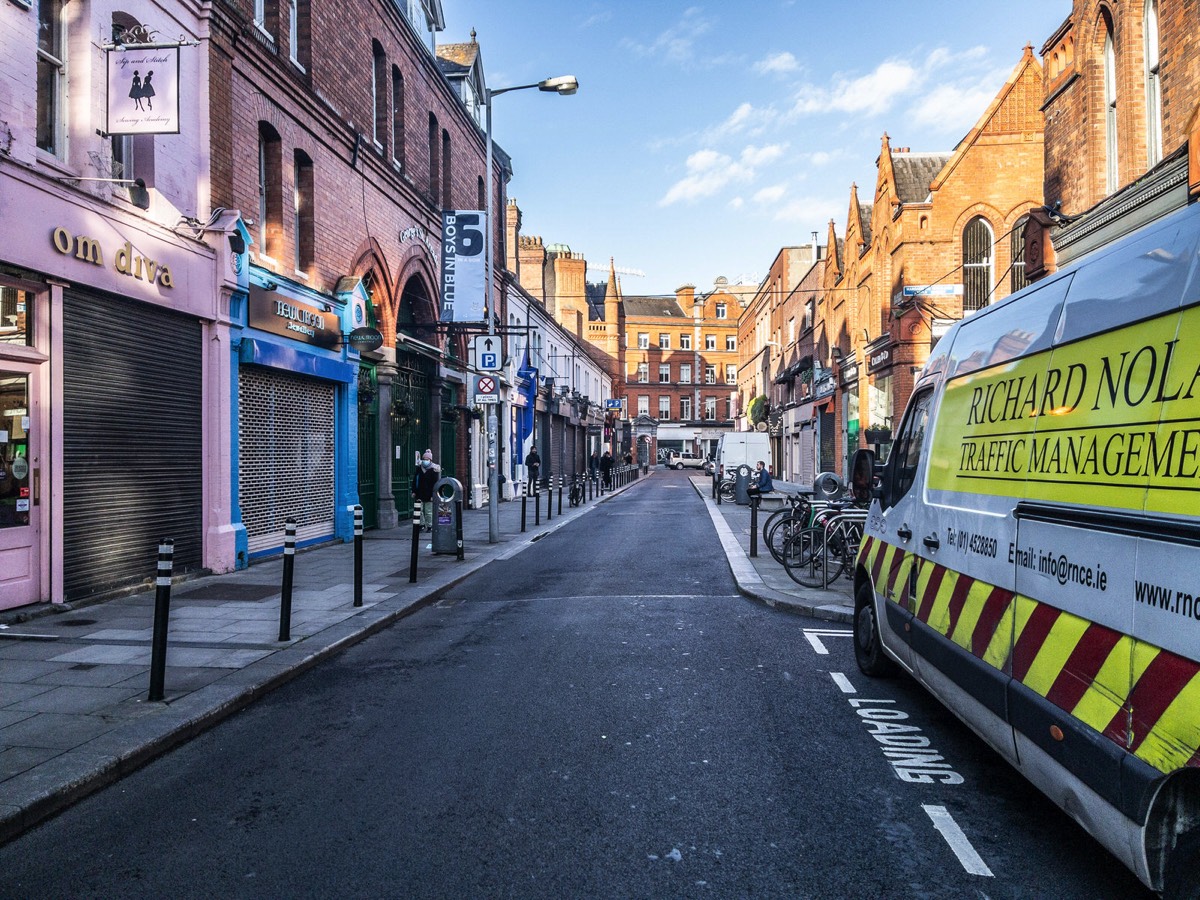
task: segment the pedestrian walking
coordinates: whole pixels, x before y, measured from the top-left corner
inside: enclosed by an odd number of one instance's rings
[[[525,465],[528,471],[529,481],[531,486],[538,484],[540,476],[541,459],[534,444],[525,458]]]
[[[414,517],[415,519],[417,503],[420,505],[420,521],[422,532],[432,532],[434,488],[440,476],[440,467],[433,462],[432,450],[426,449],[423,454],[420,464],[414,474],[412,482],[412,496],[414,504]]]
[[[611,474],[614,463],[614,460],[609,450],[605,451],[599,462],[599,467],[601,472],[603,485],[607,488],[612,487],[612,479]]]
[[[599,470],[600,455],[598,451],[593,451],[589,461],[589,471],[593,476],[597,474]]]

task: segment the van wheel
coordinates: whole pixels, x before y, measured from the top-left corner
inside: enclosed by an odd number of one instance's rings
[[[677,463],[674,467],[677,471],[683,469],[685,466],[681,463]]]
[[[1170,856],[1164,878],[1162,896],[1164,900],[1200,900],[1200,829],[1193,829],[1180,837]]]
[[[856,660],[860,670],[866,675],[872,677],[890,677],[897,673],[897,666],[883,651],[872,588],[865,580],[859,587],[855,596],[854,645]]]

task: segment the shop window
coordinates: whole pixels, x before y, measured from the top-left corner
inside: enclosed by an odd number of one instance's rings
[[[63,94],[65,83],[65,47],[63,17],[63,0],[39,0],[38,7],[39,23],[37,57],[36,140],[38,148],[48,153],[62,155],[62,137],[65,132],[64,118],[66,111]]]
[[[12,287],[0,286],[0,344],[32,346],[33,340],[32,316],[34,295]]]

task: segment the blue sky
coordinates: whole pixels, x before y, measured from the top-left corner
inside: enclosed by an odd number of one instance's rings
[[[686,282],[708,290],[717,276],[757,283],[782,246],[808,243],[814,230],[824,242],[831,217],[842,234],[852,182],[869,201],[882,134],[915,152],[950,151],[977,120],[1018,62],[1027,42],[1037,51],[1071,11],[1071,0],[1014,0],[1002,5],[950,0],[860,0],[850,3],[804,0],[711,3],[569,0],[442,0],[447,26],[441,42],[463,42],[476,29],[489,86],[495,89],[568,73],[580,78],[580,93],[567,98],[528,90],[496,97],[493,106],[493,136],[513,158],[515,174],[508,193],[522,207],[523,232],[586,254],[592,280],[603,280],[613,256],[628,294],[670,293]]]

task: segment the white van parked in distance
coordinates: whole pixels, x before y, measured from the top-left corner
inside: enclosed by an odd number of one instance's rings
[[[856,497],[874,497],[855,569],[855,650],[860,669],[871,676],[903,668],[1151,887],[1171,899],[1200,897],[1200,499],[1200,203],[1192,203],[959,322],[938,342],[914,389],[887,463],[877,470],[872,450],[858,450],[851,469]]]
[[[770,470],[774,471],[770,440],[766,432],[747,431],[725,433],[719,439],[716,462],[719,475],[734,474],[739,466],[746,465],[752,470],[758,461],[764,461]]]

